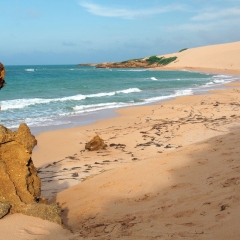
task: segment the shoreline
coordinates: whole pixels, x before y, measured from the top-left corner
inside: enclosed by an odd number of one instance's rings
[[[39,174],[43,184],[43,196],[52,198],[55,194],[61,191],[79,183],[92,176],[134,161],[139,161],[140,157],[144,157],[134,152],[132,148],[128,153],[131,157],[126,158],[125,147],[121,148],[121,153],[113,153],[111,148],[106,155],[105,151],[91,152],[86,152],[84,149],[85,143],[89,141],[97,134],[108,144],[123,144],[124,132],[118,143],[112,139],[120,139],[113,136],[109,136],[114,130],[123,132],[127,129],[142,129],[149,128],[149,126],[154,125],[154,121],[150,123],[151,116],[153,112],[161,111],[167,116],[172,116],[169,112],[160,108],[168,108],[169,104],[173,109],[176,103],[188,104],[194,99],[215,98],[217,92],[226,91],[230,91],[234,88],[240,86],[240,79],[239,80],[226,84],[218,89],[211,90],[206,93],[187,96],[181,96],[152,104],[123,108],[114,110],[115,116],[98,120],[90,124],[60,129],[39,133],[36,137],[38,144],[37,148],[33,152],[33,160],[36,167],[39,168]],[[164,153],[195,142],[197,142],[192,140],[180,145],[178,138],[175,139],[170,137],[170,141],[166,141],[165,145],[160,146],[154,154],[159,153]],[[201,141],[210,137],[218,135],[214,131],[210,134],[207,134],[197,141]],[[138,119],[141,119],[144,114],[146,123],[138,123]],[[47,174],[43,173],[45,168],[49,168]],[[111,155],[111,159],[105,159],[107,155]],[[135,137],[139,139],[139,132]],[[138,124],[143,126],[133,127]],[[164,120],[160,119],[167,123],[168,119]],[[65,169],[67,165],[69,167],[67,171]],[[148,152],[144,158],[149,156]],[[124,139],[124,141],[129,141],[129,139]],[[73,178],[74,174],[78,177]],[[132,140],[136,141],[133,136]],[[159,116],[155,116],[158,120]],[[53,187],[54,191],[51,190]]]
[[[195,239],[224,239],[230,234],[221,229],[223,224],[231,229],[233,240],[239,233],[237,223],[239,207],[236,200],[239,196],[239,157],[238,147],[240,136],[240,80],[227,84],[227,89],[213,90],[209,94],[184,96],[149,106],[142,106],[117,110],[118,116],[114,118],[102,120],[90,125],[48,132],[38,135],[40,145],[38,155],[33,155],[34,164],[36,159],[44,160],[36,163],[40,165],[43,195],[50,198],[50,203],[58,202],[63,210],[62,216],[64,226],[70,229],[74,237],[81,239],[92,236],[112,239],[127,234],[129,240],[141,237],[145,239],[156,236],[160,228],[165,240],[171,234],[178,236],[192,236],[192,232],[199,232],[203,238]],[[85,143],[97,134],[108,144],[107,149],[91,152],[84,150]],[[128,233],[122,233],[122,222],[127,224],[124,228]],[[105,231],[113,226],[119,227],[114,227],[115,231]]]
[[[128,109],[132,109],[144,107],[155,107],[160,104],[167,103],[179,98],[198,96],[199,95],[201,96],[211,94],[215,91],[220,90],[231,88],[238,85],[238,81],[240,83],[240,70],[238,71],[216,69],[213,72],[212,69],[204,68],[197,68],[187,67],[183,69],[176,68],[170,67],[166,67],[162,68],[155,68],[150,70],[163,71],[175,70],[178,71],[184,71],[185,69],[189,71],[195,71],[200,73],[213,74],[232,74],[228,76],[234,76],[239,77],[239,79],[228,83],[221,84],[213,89],[207,89],[201,93],[196,93],[192,95],[185,95],[181,96],[171,97],[165,100],[148,103],[141,105],[132,106],[113,109],[100,110],[100,111],[89,114],[98,116],[94,120],[90,120],[87,115],[86,124],[77,125],[73,124],[68,127],[61,127],[64,125],[54,126],[55,125],[40,127],[35,127],[31,128],[32,133],[36,132],[35,137],[42,134],[53,133],[56,131],[60,131],[65,130],[63,131],[71,130],[79,128],[85,128],[88,126],[93,126],[99,122],[117,118],[122,116],[118,113]],[[104,112],[108,112],[108,117],[102,117]],[[44,131],[40,130],[46,128],[50,130]],[[80,116],[76,116],[77,119],[82,117]],[[39,128],[39,130],[35,131],[36,128]]]
[[[181,67],[181,69],[178,68],[180,67],[172,67],[166,66],[162,68],[162,70],[181,70],[194,71],[202,73],[217,74],[228,74],[232,76],[240,76],[240,70],[227,69],[209,68],[203,67],[199,68],[195,67]],[[156,68],[156,70],[160,70],[161,68]]]
[[[132,105],[128,106],[109,109],[100,110],[95,112],[85,113],[81,115],[62,117],[66,122],[69,118],[70,123],[63,124],[57,125],[42,126],[36,127],[30,127],[32,133],[36,136],[42,132],[46,132],[64,129],[74,128],[93,124],[99,121],[119,116],[117,112],[119,110],[127,108],[132,108],[136,107],[156,105],[156,104],[172,100],[179,97],[186,96],[192,96],[190,95],[184,95],[172,97],[170,96],[165,99],[159,100],[152,102],[136,105]],[[183,69],[168,67],[157,67],[149,70],[158,71],[191,71],[206,74],[215,74],[217,75],[226,74],[231,77],[235,77],[240,76],[240,71],[231,71],[233,70],[227,71],[212,71],[212,69],[209,70],[205,68],[204,69],[196,68],[187,68]],[[199,88],[195,89],[192,95],[207,94],[212,90],[219,89],[224,89],[228,83],[223,83],[225,84],[220,84],[212,86],[211,85],[204,87],[204,89]],[[232,82],[239,81],[237,80],[233,80]],[[15,128],[11,130],[16,130]]]

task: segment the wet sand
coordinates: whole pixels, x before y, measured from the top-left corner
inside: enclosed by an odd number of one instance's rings
[[[48,197],[53,197],[56,193],[81,182],[88,177],[115,168],[124,163],[129,163],[146,160],[154,156],[163,154],[182,147],[228,132],[230,128],[237,126],[239,124],[237,115],[235,114],[238,110],[238,88],[217,90],[212,94],[181,97],[167,102],[162,102],[156,105],[123,109],[117,111],[120,115],[119,117],[102,120],[92,125],[85,126],[42,133],[37,136],[38,144],[38,148],[34,151],[33,156],[34,164],[38,167],[39,175],[42,180],[42,195]],[[85,149],[85,144],[93,138],[97,133],[108,145],[107,150],[100,150],[96,152],[90,152]],[[239,86],[238,82],[229,84]],[[231,99],[227,98],[231,95]]]

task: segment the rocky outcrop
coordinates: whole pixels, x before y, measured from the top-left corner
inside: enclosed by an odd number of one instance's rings
[[[0,61],[0,89],[3,88],[6,83],[4,79],[5,79],[5,70],[4,66]]]
[[[96,136],[92,139],[92,140],[87,143],[86,142],[85,149],[86,149],[90,151],[96,151],[102,149],[104,149],[108,146],[104,143],[103,139],[101,139],[98,135]]]
[[[0,185],[1,183],[0,192],[0,217],[9,212],[14,213],[16,212],[38,217],[42,217],[46,215],[45,219],[59,223],[61,220],[59,211],[61,211],[58,205],[46,205],[47,201],[43,198],[41,198],[41,181],[37,174],[37,170],[34,165],[31,157],[33,148],[37,145],[37,141],[30,131],[26,124],[21,124],[17,131],[13,132],[0,124]],[[9,205],[9,208],[5,207]]]
[[[33,164],[31,157],[32,150],[37,143],[35,137],[31,134],[29,129],[26,124],[21,124],[19,128],[15,133],[1,125],[0,126],[0,180],[1,184],[0,193],[0,202],[15,203],[17,202],[22,203],[31,203],[35,201],[40,198],[41,192],[41,182],[37,175],[37,171]]]
[[[88,63],[85,63],[81,64],[77,64],[77,66],[96,66],[98,64]]]
[[[164,56],[159,56],[161,57],[155,56],[150,56],[150,57],[139,59],[134,59],[126,61],[120,62],[104,63],[98,64],[94,67],[99,68],[153,68],[158,67],[165,66],[172,62],[176,60],[177,58],[176,56],[172,57],[165,58]]]
[[[146,59],[142,59],[140,60],[132,60],[121,62],[104,63],[98,64],[97,63],[96,68],[150,68],[155,67],[158,65],[156,64],[150,64]]]

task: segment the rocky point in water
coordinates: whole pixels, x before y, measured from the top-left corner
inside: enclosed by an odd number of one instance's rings
[[[151,56],[149,57],[137,59],[133,59],[125,61],[119,62],[111,62],[96,64],[95,67],[98,68],[149,68],[162,67],[167,65],[172,62],[176,60],[178,58],[175,56],[171,57],[157,56]]]

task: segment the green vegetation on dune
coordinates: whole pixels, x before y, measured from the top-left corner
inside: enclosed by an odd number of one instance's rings
[[[152,56],[147,59],[145,60],[150,64],[157,63],[164,57],[159,58],[156,56]]]
[[[178,52],[181,52],[187,50],[189,48],[185,48],[183,49],[182,49]]]
[[[121,62],[117,62],[113,63],[114,65],[121,64],[125,64],[133,62],[134,63],[138,63],[138,62],[142,64],[144,64],[145,61],[146,66],[151,65],[156,63],[158,65],[167,65],[172,62],[176,60],[177,58],[176,56],[172,57],[165,58],[163,55],[163,57],[151,56],[150,57],[146,59],[142,58],[133,59],[127,60]]]
[[[176,60],[177,58],[176,56],[167,58],[163,57],[160,57],[160,58],[156,56],[152,56],[147,59],[145,60],[150,64],[157,63],[159,65],[167,65],[172,62]]]

